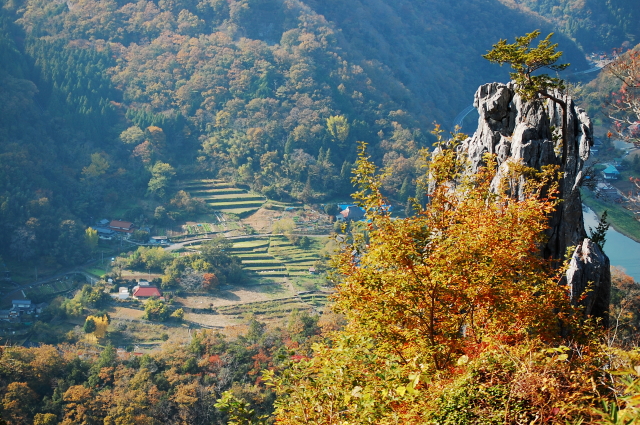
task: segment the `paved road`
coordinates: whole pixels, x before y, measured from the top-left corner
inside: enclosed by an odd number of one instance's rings
[[[473,104],[468,106],[455,117],[450,131],[455,132],[456,127],[460,127],[464,119],[469,113],[475,109]],[[582,71],[572,73],[565,76],[568,77],[578,75],[582,75],[591,73],[599,71],[606,65],[606,63],[603,65],[599,65],[589,69]]]

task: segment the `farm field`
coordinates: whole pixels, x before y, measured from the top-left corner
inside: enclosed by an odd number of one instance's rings
[[[241,259],[243,268],[248,271],[253,284],[271,284],[274,278],[287,278],[296,291],[304,291],[316,289],[325,284],[326,280],[323,276],[311,273],[310,270],[321,258],[320,252],[323,247],[327,237],[306,237],[308,245],[304,247],[295,245],[285,236],[272,236],[239,241],[234,243],[229,252]],[[196,250],[200,243],[194,242],[188,247]]]
[[[201,179],[197,180],[187,180],[179,182],[178,187],[187,192],[193,197],[201,199],[216,211],[241,215],[247,215],[258,210],[264,204],[266,200],[262,195],[253,194],[244,189],[235,187],[230,183],[221,180],[207,179]]]
[[[138,345],[142,351],[154,350],[166,341],[177,342],[189,337],[189,332],[200,328],[217,330],[226,334],[232,333],[246,325],[250,316],[275,326],[295,311],[304,311],[315,314],[321,314],[329,298],[329,292],[323,288],[327,283],[324,275],[314,273],[313,268],[317,267],[328,237],[272,235],[264,237],[256,236],[233,241],[229,252],[240,260],[247,277],[244,282],[230,282],[219,291],[210,293],[186,293],[175,295],[170,304],[171,311],[183,307],[185,314],[181,323],[173,318],[161,323],[144,320],[144,304],[115,302],[108,310],[112,318],[110,329],[112,342],[120,346]],[[313,232],[329,223],[326,216],[308,208],[285,206],[273,210],[259,209],[270,212],[262,218],[270,224],[277,219],[291,219],[296,225],[295,233],[305,230]],[[245,191],[217,181],[181,182],[195,196],[216,199],[215,203],[225,203],[229,200],[244,198],[245,206],[257,201],[263,203],[264,199],[255,199]],[[228,216],[230,208],[209,214],[209,221],[189,222],[183,226],[184,234],[205,237],[218,233],[229,236],[228,230],[241,229],[248,226],[247,220],[231,221],[236,217]],[[162,275],[122,270],[122,277],[126,279],[149,280]],[[197,250],[203,242],[196,237],[180,250],[186,251]]]
[[[269,254],[280,261],[284,264],[288,274],[289,280],[297,291],[304,291],[315,290],[326,283],[326,278],[321,275],[311,273],[310,270],[321,258],[320,252],[329,237],[308,237],[308,246],[303,247],[292,244],[285,236],[273,236],[270,241]]]

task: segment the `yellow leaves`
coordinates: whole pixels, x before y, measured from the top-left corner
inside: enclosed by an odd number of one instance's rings
[[[551,279],[554,275],[551,265],[537,251],[547,224],[547,213],[555,206],[554,201],[538,198],[543,184],[553,194],[554,188],[548,176],[553,170],[537,174],[518,163],[507,164],[504,177],[496,187],[497,163],[491,155],[485,158],[486,165],[473,174],[466,171],[466,161],[458,157],[451,144],[442,142],[429,164],[430,203],[417,216],[403,220],[392,220],[377,207],[384,204],[374,166],[369,162],[362,147],[357,167],[357,180],[361,187],[355,198],[364,204],[372,221],[366,246],[357,235],[337,262],[345,282],[338,287],[337,307],[351,320],[371,329],[402,353],[429,353],[438,368],[450,363],[452,354],[474,339],[481,339],[485,335],[500,335],[507,340],[516,340],[543,331],[552,335],[556,330],[554,308],[559,310],[564,294]],[[520,187],[524,173],[531,182]]]
[[[109,319],[107,315],[99,316],[93,316],[91,315],[87,317],[87,321],[88,320],[92,319],[95,324],[95,330],[87,335],[88,339],[89,339],[95,342],[95,339],[102,339],[106,336],[107,330],[109,323]]]
[[[96,178],[102,176],[110,167],[110,165],[105,154],[101,153],[95,153],[91,155],[91,164],[88,166],[83,168],[82,173],[84,177],[89,178]]]
[[[172,400],[184,407],[189,407],[196,403],[198,399],[197,391],[198,383],[196,382],[185,384],[181,384],[177,385]]]

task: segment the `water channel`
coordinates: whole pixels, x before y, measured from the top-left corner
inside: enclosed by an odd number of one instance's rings
[[[627,274],[634,278],[635,282],[640,282],[640,244],[611,228],[607,231],[604,249],[605,253],[609,256],[610,260],[612,266],[617,266],[623,268]],[[595,229],[598,224],[598,216],[590,209],[583,205],[584,218],[585,228],[589,234],[589,227]]]

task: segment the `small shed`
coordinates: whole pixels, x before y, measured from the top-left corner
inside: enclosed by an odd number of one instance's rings
[[[117,298],[121,300],[125,300],[129,298],[130,295],[129,290],[127,287],[120,287],[117,296]]]
[[[149,241],[149,243],[154,244],[168,244],[169,242],[169,238],[166,236],[152,236]]]

